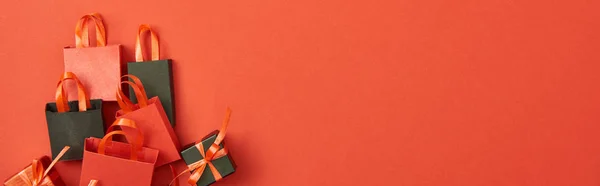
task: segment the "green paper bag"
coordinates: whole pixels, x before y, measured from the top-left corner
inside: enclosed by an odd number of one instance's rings
[[[136,57],[136,62],[131,62],[127,63],[128,73],[129,74],[136,76],[144,83],[144,87],[148,97],[158,96],[164,108],[166,114],[172,126],[175,127],[175,111],[173,93],[172,72],[171,59],[159,60],[159,44],[157,35],[152,31],[149,25],[144,24],[139,27],[136,43],[136,49],[135,53]],[[151,33],[152,61],[144,61],[143,56],[140,35],[147,31]],[[131,87],[130,89],[130,97],[132,101],[137,103],[137,99]]]
[[[46,104],[45,109],[50,145],[53,159],[57,157],[61,150],[66,146],[71,146],[70,150],[64,154],[61,161],[74,160],[81,160],[83,156],[84,139],[90,137],[96,137],[100,138],[104,136],[104,128],[102,114],[102,100],[98,99],[90,100],[86,93],[86,89],[76,75],[70,72],[65,72],[61,78],[57,87],[56,102],[51,102]],[[67,101],[69,91],[63,90],[66,80],[73,80],[77,86],[77,101]]]

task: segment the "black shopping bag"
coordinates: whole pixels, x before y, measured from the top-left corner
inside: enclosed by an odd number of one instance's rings
[[[102,100],[98,99],[94,100],[90,100],[82,84],[72,72],[66,72],[59,82],[56,94],[56,102],[47,103],[45,109],[48,129],[53,160],[57,156],[64,146],[69,146],[72,148],[63,156],[62,160],[82,160],[84,143],[85,138],[92,137],[102,138],[104,135],[104,128],[102,116]],[[72,80],[76,82],[78,93],[78,101],[68,101],[68,95],[63,86],[66,80]]]
[[[159,60],[159,43],[157,35],[151,29],[149,26],[144,24],[139,27],[136,44],[136,49],[135,53],[136,57],[136,62],[127,62],[128,74],[136,76],[144,83],[144,88],[149,98],[157,96],[160,100],[167,116],[172,126],[175,126],[175,114],[173,96],[172,70],[170,59]],[[145,31],[149,31],[151,35],[152,59],[151,61],[145,61],[144,62],[140,37]],[[131,101],[138,103],[132,88],[129,89]]]

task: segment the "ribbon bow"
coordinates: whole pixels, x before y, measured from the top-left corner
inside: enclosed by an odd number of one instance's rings
[[[47,183],[48,182],[44,180],[51,169],[58,161],[70,148],[69,146],[65,146],[47,168],[44,168],[44,167],[41,161],[37,159],[34,159],[32,163],[32,178],[28,177],[24,170],[19,173],[19,176],[26,182],[28,186],[40,186]]]
[[[225,136],[231,113],[231,109],[227,108],[226,115],[220,130],[213,144],[209,148],[205,153],[204,147],[201,141],[196,143],[194,146],[198,149],[203,159],[188,165],[188,169],[185,170],[174,178],[169,185],[172,185],[174,181],[176,181],[178,177],[189,171],[192,171],[191,175],[188,180],[188,184],[195,185],[200,178],[205,169],[206,166],[208,166],[212,172],[216,182],[223,178],[222,176],[215,167],[212,162],[212,160],[218,159],[227,155],[228,154],[227,147],[220,148],[220,144],[223,140]]]

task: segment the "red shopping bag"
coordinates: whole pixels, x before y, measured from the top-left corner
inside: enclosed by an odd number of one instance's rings
[[[88,184],[93,180],[97,180],[97,186],[147,186],[151,184],[154,168],[159,152],[157,150],[143,147],[144,135],[138,130],[134,121],[122,118],[116,120],[109,128],[107,134],[101,139],[92,137],[85,140],[84,153],[80,181],[80,186],[84,186]],[[113,135],[124,135],[129,143],[112,141]],[[125,133],[122,129],[125,128],[137,130],[138,134],[134,137]],[[119,126],[121,130],[116,130]]]
[[[120,45],[116,45],[106,46],[106,32],[101,17],[97,14],[91,14],[89,15],[84,15],[79,21],[76,26],[75,33],[76,43],[76,47],[66,47],[64,50],[64,59],[65,71],[71,72],[75,73],[86,87],[91,99],[101,99],[107,101],[115,101],[114,93],[116,90],[115,84],[119,83],[121,74],[121,62]],[[87,21],[92,20],[95,22],[97,47],[90,47],[89,41]],[[75,84],[67,84],[67,91],[76,91],[77,89]]]
[[[125,118],[130,119],[136,122],[139,129],[149,137],[145,139],[144,143],[146,147],[159,150],[160,154],[156,163],[156,167],[170,163],[181,159],[179,153],[180,145],[161,103],[158,97],[156,96],[149,99],[141,82],[136,76],[130,75],[126,75],[122,77],[129,77],[133,81],[123,81],[122,84],[127,84],[131,86],[137,98],[138,104],[133,104],[129,98],[122,92],[120,84],[118,87],[117,96],[117,101],[121,109],[117,113],[117,118]],[[122,130],[130,135],[135,135],[136,131],[129,128],[125,128]]]

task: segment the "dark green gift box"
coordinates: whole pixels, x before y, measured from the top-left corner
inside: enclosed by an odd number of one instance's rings
[[[83,156],[84,139],[90,137],[102,138],[104,135],[104,127],[102,115],[102,100],[98,99],[90,100],[90,108],[86,111],[80,113],[79,108],[78,101],[70,101],[68,102],[70,110],[67,112],[57,112],[56,102],[47,103],[45,107],[46,119],[47,122],[52,155],[53,160],[65,146],[70,146],[70,148],[61,159],[64,160],[81,160]]]
[[[128,74],[136,76],[140,79],[143,85],[149,99],[157,95],[161,102],[167,116],[172,126],[175,127],[175,120],[174,118],[175,114],[173,97],[172,70],[171,62],[170,58],[165,60],[160,60],[136,62],[131,62],[127,63],[128,70]],[[132,88],[130,86],[130,96],[133,102],[137,103],[137,99]]]
[[[236,166],[234,162],[229,153],[225,156],[211,161],[223,178],[235,172]],[[195,144],[185,146],[187,147],[181,153],[182,157],[187,165],[188,165],[201,160],[203,157],[200,153],[200,151],[196,148]],[[213,174],[208,166],[206,166],[201,176],[196,185],[199,186],[204,186],[209,185],[215,182]],[[205,153],[209,147],[213,144],[216,138],[219,131],[218,130],[211,133],[202,139],[202,143]],[[225,141],[222,141],[220,145],[222,149],[225,145]]]

